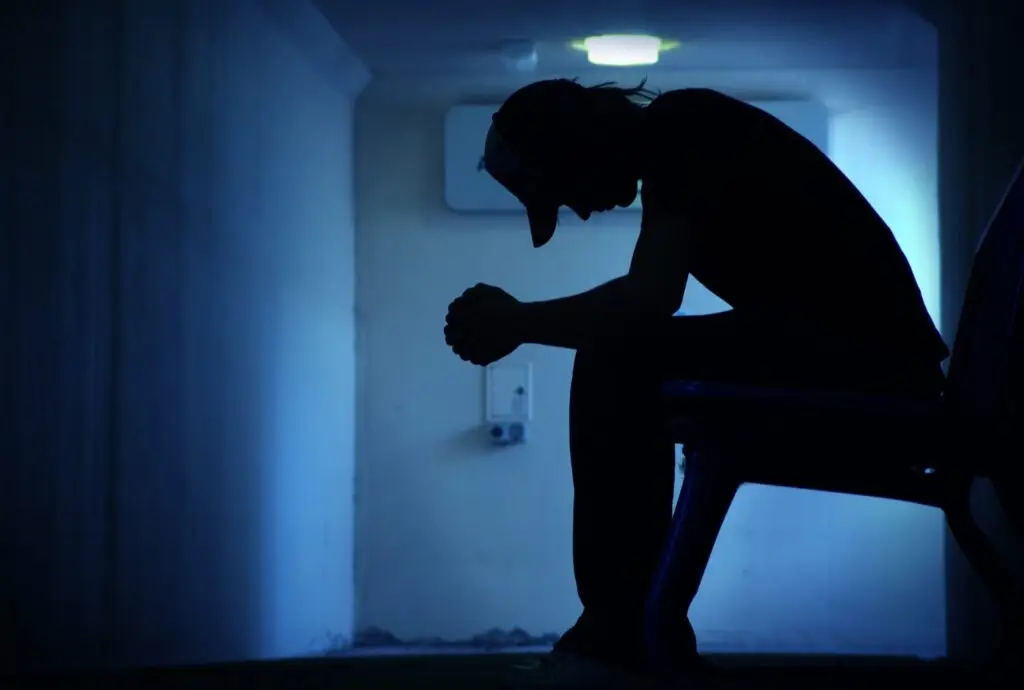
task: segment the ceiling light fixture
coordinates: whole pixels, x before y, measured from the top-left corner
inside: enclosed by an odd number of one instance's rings
[[[589,62],[595,65],[625,67],[651,65],[658,63],[660,52],[676,46],[655,36],[643,35],[615,34],[611,35],[592,36],[572,44],[574,48],[585,51]]]

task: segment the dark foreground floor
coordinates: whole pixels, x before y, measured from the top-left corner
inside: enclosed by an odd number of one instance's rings
[[[333,658],[247,663],[187,668],[165,669],[27,679],[0,679],[2,690],[21,688],[65,688],[79,690],[129,688],[198,690],[235,688],[279,690],[470,690],[495,690],[511,664],[522,662],[528,655],[501,654],[464,656],[449,655],[358,658]],[[719,689],[828,690],[835,688],[862,688],[880,690],[883,684],[896,687],[948,685],[973,689],[1024,687],[1018,674],[1002,672],[998,676],[975,670],[959,669],[945,664],[893,659],[806,657],[709,657],[721,668]]]

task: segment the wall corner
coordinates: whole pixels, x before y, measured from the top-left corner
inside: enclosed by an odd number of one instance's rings
[[[355,100],[370,82],[371,73],[358,55],[341,36],[314,0],[254,0],[268,17],[287,35],[310,62],[329,80],[350,98]]]

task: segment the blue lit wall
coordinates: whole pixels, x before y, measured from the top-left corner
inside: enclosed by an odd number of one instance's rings
[[[351,101],[367,78],[329,27],[304,3],[94,0],[72,3],[18,1],[5,11],[0,49],[4,82],[0,199],[0,341],[3,348],[0,427],[0,667],[71,667],[80,665],[182,663],[317,653],[350,637],[353,618],[352,512],[354,355]]]

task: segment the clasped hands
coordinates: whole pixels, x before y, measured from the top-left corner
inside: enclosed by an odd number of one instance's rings
[[[449,304],[444,331],[445,341],[458,357],[475,365],[486,366],[507,356],[523,343],[522,334],[524,304],[501,289],[487,284],[476,284]]]

